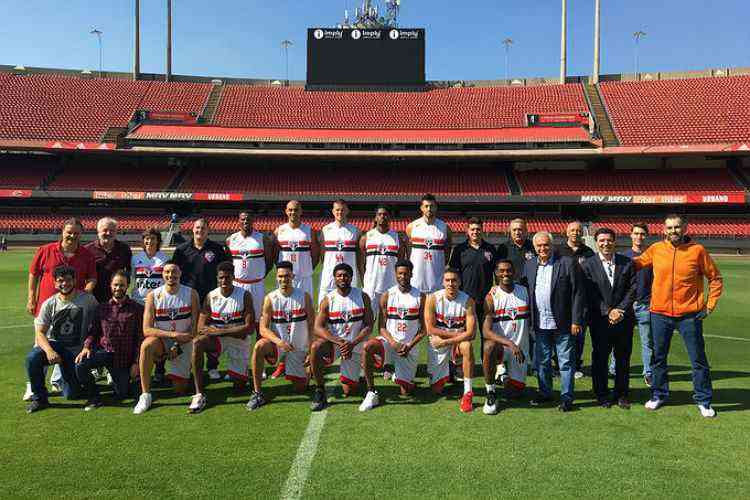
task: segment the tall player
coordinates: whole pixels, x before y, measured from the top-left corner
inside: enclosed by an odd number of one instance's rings
[[[509,375],[506,392],[508,399],[518,398],[525,387],[529,346],[529,320],[530,314],[528,293],[525,287],[514,283],[514,265],[512,260],[505,259],[495,262],[495,276],[498,284],[492,288],[486,297],[484,304],[485,315],[482,327],[485,341],[483,351],[483,365],[487,394],[483,412],[489,415],[497,413],[497,399],[495,381],[496,365],[506,359]]]
[[[360,237],[359,245],[361,253],[359,263],[362,267],[359,272],[363,275],[363,290],[370,297],[373,311],[373,324],[377,324],[380,307],[380,298],[382,294],[396,285],[395,266],[396,262],[404,258],[406,249],[406,245],[402,236],[390,228],[390,209],[381,205],[376,210],[374,221],[374,228],[368,231]]]
[[[262,391],[262,377],[264,360],[274,365],[278,360],[282,352],[286,356],[285,378],[291,381],[296,392],[301,393],[306,390],[308,379],[305,365],[309,349],[310,334],[313,330],[315,315],[310,294],[301,289],[293,286],[294,279],[293,264],[287,261],[277,263],[276,274],[278,289],[271,292],[264,299],[260,324],[260,334],[262,338],[256,342],[252,357],[254,391],[247,405],[248,410],[253,411],[267,403]]]
[[[327,402],[324,385],[324,366],[341,357],[340,376],[344,396],[350,395],[357,387],[360,374],[360,368],[363,363],[368,387],[368,396],[375,392],[372,373],[373,367],[372,360],[365,360],[363,353],[363,343],[370,334],[372,327],[372,317],[370,299],[362,290],[351,286],[354,271],[348,263],[339,263],[332,270],[336,289],[326,294],[320,304],[318,315],[316,316],[314,333],[317,339],[312,342],[310,348],[310,362],[313,376],[316,384],[311,407],[311,411],[320,411],[327,407]]]
[[[380,336],[367,342],[365,346],[366,351],[375,353],[380,359],[389,358],[395,365],[394,382],[400,386],[402,396],[410,394],[415,388],[414,380],[418,363],[418,345],[425,334],[423,319],[425,295],[410,285],[413,265],[409,260],[399,260],[395,265],[396,284],[381,295],[379,305],[384,321],[379,330]],[[366,401],[359,407],[362,412],[377,406],[379,402],[376,397],[370,404]]]
[[[460,411],[465,412],[473,411],[472,371],[474,362],[472,346],[476,326],[475,303],[466,293],[460,290],[460,272],[452,268],[445,268],[443,275],[443,289],[426,297],[424,311],[426,332],[430,337],[428,348],[428,372],[433,392],[441,395],[445,383],[449,377],[449,361],[461,359],[464,372],[464,393],[460,403]]]
[[[410,223],[405,230],[409,241],[410,251],[410,259],[414,266],[414,270],[412,278],[412,285],[422,292],[427,294],[432,293],[440,289],[442,285],[443,272],[446,264],[445,252],[451,243],[451,231],[445,222],[437,218],[437,212],[438,206],[435,197],[431,194],[426,194],[421,198],[420,209],[422,217]]]
[[[196,393],[192,398],[189,407],[189,413],[198,413],[206,407],[206,398],[204,394],[203,369],[204,353],[214,353],[217,357],[222,354],[226,354],[228,359],[228,376],[234,381],[235,389],[244,387],[248,378],[248,361],[251,338],[248,336],[252,333],[255,322],[254,315],[253,298],[250,292],[235,284],[234,272],[236,265],[224,260],[217,267],[217,282],[219,286],[206,296],[199,318],[197,330],[198,336],[194,339],[191,363]]]
[[[163,268],[164,285],[150,292],[146,298],[143,325],[144,340],[141,345],[139,365],[142,393],[134,409],[134,414],[141,414],[149,409],[152,403],[152,396],[150,392],[151,374],[155,360],[167,357],[170,361],[170,370],[167,376],[173,381],[175,392],[186,395],[191,365],[192,341],[196,334],[199,309],[199,300],[197,292],[188,286],[180,284],[181,269],[175,263],[168,261]]]
[[[360,257],[357,251],[357,244],[359,236],[359,230],[348,222],[349,208],[344,200],[340,199],[333,202],[332,213],[335,221],[323,227],[321,231],[322,242],[323,268],[321,273],[318,300],[319,305],[326,295],[337,288],[333,274],[333,268],[342,263],[349,265],[353,273],[351,286],[358,287],[358,275],[354,271],[360,269],[359,261]]]

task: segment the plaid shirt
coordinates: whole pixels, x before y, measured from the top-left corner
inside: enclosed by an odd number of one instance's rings
[[[113,354],[113,368],[128,368],[138,360],[140,346],[143,339],[142,331],[144,307],[126,296],[124,301],[118,304],[114,299],[99,305],[89,334],[83,345],[89,349],[97,347]]]

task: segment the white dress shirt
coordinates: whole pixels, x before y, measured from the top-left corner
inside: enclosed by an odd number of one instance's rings
[[[601,253],[598,253],[602,266],[611,286],[613,286],[614,278],[615,265],[615,261],[614,254],[612,255],[611,260],[607,260]]]
[[[539,261],[536,276],[536,280],[535,301],[539,317],[539,322],[538,329],[547,330],[555,330],[557,327],[551,305],[552,281],[554,255],[544,265]]]

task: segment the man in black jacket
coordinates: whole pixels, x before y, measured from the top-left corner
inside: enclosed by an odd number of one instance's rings
[[[623,255],[615,253],[615,232],[608,228],[601,228],[594,232],[598,253],[586,259],[582,265],[585,284],[592,344],[592,379],[594,392],[601,407],[608,408],[615,403],[623,409],[629,409],[629,373],[633,331],[635,321],[633,308],[636,286],[636,275],[632,261]],[[608,385],[608,358],[613,349],[615,361],[615,384],[614,393],[610,396]]]
[[[536,338],[536,354],[539,360],[538,378],[539,382],[539,395],[530,403],[535,406],[551,401],[552,381],[552,353],[556,352],[560,365],[561,387],[561,402],[559,409],[564,412],[571,411],[574,397],[574,377],[576,348],[574,337],[581,334],[584,317],[585,299],[580,267],[571,258],[558,256],[552,250],[552,237],[549,232],[544,231],[534,234],[533,243],[538,257],[525,262],[522,282],[528,285],[533,327]]]

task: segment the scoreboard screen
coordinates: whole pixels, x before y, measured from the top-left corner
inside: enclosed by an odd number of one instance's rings
[[[307,39],[307,85],[363,85],[420,86],[425,84],[425,30],[397,28],[383,29],[375,29],[309,28]]]

